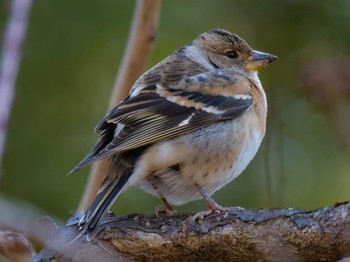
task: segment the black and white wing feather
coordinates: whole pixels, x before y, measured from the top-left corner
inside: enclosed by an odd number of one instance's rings
[[[98,125],[96,129],[101,135],[100,141],[90,152],[71,172],[98,160],[131,150],[142,147],[167,139],[173,138],[204,127],[214,124],[218,122],[237,118],[251,106],[253,102],[251,95],[245,95],[227,96],[207,94],[168,87],[157,84],[143,88],[136,94],[130,96],[113,109]]]

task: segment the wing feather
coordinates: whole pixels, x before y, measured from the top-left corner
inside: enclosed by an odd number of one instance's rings
[[[242,113],[249,109],[253,102],[249,95],[226,96],[207,94],[203,94],[193,91],[188,91],[157,85],[153,85],[145,88],[135,96],[130,96],[113,109],[99,124],[96,129],[101,135],[100,141],[91,151],[72,171],[73,172],[78,169],[95,161],[134,149],[142,147],[167,139],[173,138],[204,127],[223,121],[239,117]],[[117,126],[121,124],[124,126],[117,132]]]

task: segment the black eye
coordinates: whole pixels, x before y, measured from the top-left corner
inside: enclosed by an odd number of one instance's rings
[[[237,57],[238,55],[236,52],[231,50],[232,51],[227,51],[225,55],[229,58],[233,59]]]

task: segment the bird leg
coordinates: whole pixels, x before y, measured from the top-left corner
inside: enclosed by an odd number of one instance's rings
[[[221,212],[225,212],[226,210],[227,209],[223,207],[216,203],[214,199],[213,199],[207,194],[205,192],[201,186],[197,185],[198,190],[204,199],[207,203],[208,207],[208,210],[202,211],[199,212],[192,216],[191,219],[191,220],[194,224],[196,220],[202,220],[204,217],[209,215],[215,212],[219,213]]]
[[[168,215],[172,215],[177,212],[175,211],[177,210],[173,209],[164,196],[161,196],[160,198],[162,201],[164,205],[156,206],[155,209],[155,214],[158,218],[159,217],[159,213],[166,213]]]

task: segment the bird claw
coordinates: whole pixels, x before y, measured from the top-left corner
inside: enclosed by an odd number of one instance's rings
[[[214,213],[218,213],[235,212],[245,210],[244,208],[238,206],[230,207],[223,207],[218,205],[214,207],[216,208],[210,208],[207,210],[201,211],[197,213],[190,217],[190,221],[193,225],[197,221],[202,221],[204,218],[205,217],[210,215]]]
[[[235,206],[231,207],[227,207],[226,206],[225,211],[237,212],[245,210],[243,207],[238,206]]]
[[[160,216],[160,214],[170,215],[170,216],[175,214],[178,212],[174,209],[169,209],[166,207],[162,205],[158,205],[160,206],[156,206],[154,211],[157,218],[161,217]]]
[[[218,205],[214,209],[210,209],[198,212],[192,216],[190,218],[190,222],[194,225],[197,220],[200,221],[204,219],[204,217],[208,216],[214,213],[222,213],[226,212],[227,209]]]

